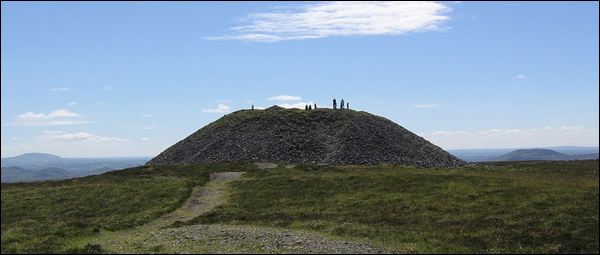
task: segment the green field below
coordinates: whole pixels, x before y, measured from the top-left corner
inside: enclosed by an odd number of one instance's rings
[[[308,231],[349,240],[365,240],[381,248],[406,253],[599,253],[599,199],[598,180],[599,164],[597,160],[580,161],[522,162],[499,162],[480,164],[452,170],[389,165],[367,166],[330,166],[299,164],[292,167],[284,164],[272,169],[261,169],[251,162],[193,165],[145,166],[110,172],[101,175],[67,180],[24,183],[2,184],[2,253],[91,253],[101,251],[83,243],[94,244],[94,239],[103,233],[116,233],[138,227],[176,210],[189,198],[193,188],[208,183],[210,172],[246,171],[242,178],[229,183],[227,202],[185,224],[174,225],[173,229],[199,224],[220,224]]]

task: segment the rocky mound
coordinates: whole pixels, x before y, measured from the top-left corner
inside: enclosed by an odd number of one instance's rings
[[[362,165],[387,163],[428,167],[454,168],[463,166],[467,163],[388,119],[364,112],[345,109],[327,109],[303,110],[272,107],[265,110],[240,110],[224,116],[197,131],[169,148],[148,162],[146,165],[165,164],[203,163],[246,160],[256,160],[274,162],[327,164],[332,165]]]

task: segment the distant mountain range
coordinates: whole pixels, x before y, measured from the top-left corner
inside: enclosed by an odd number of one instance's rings
[[[588,147],[566,146],[559,147],[536,148],[526,149],[478,149],[456,150],[447,150],[452,154],[466,161],[471,162],[496,161],[516,161],[539,160],[572,160],[595,159],[599,159],[599,147]]]
[[[151,157],[96,158],[63,158],[52,154],[42,153],[29,153],[18,156],[3,158],[1,160],[1,182],[43,181],[44,180],[73,178],[99,174],[110,171],[143,165],[151,159]],[[517,161],[540,160],[572,160],[599,159],[599,147],[586,147],[564,146],[562,147],[553,147],[529,149],[478,149],[456,150],[448,150],[449,153],[463,160],[470,162],[497,161]]]
[[[493,158],[486,160],[489,161],[517,161],[540,160],[574,160],[595,159],[599,159],[599,153],[586,154],[576,155],[569,155],[557,152],[557,151],[546,149],[521,149]]]
[[[28,153],[19,156],[3,158],[1,160],[1,182],[41,181],[42,180],[73,178],[99,174],[110,171],[143,165],[151,158],[149,157],[134,157],[112,158],[63,158],[52,154],[42,153]]]

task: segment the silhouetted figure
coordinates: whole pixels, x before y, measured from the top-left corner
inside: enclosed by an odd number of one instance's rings
[[[308,110],[312,110],[312,105],[309,105],[308,108]]]
[[[344,99],[342,99],[340,104],[340,108],[343,109],[344,109]]]
[[[336,109],[337,107],[337,103],[335,97],[333,100],[333,109]]]
[[[305,110],[308,110],[308,105],[305,105]]]
[[[349,103],[348,101],[346,109],[349,109]]]
[[[315,103],[314,105],[314,109],[317,109],[317,104]]]
[[[254,105],[252,103],[252,108],[250,109],[254,110]]]

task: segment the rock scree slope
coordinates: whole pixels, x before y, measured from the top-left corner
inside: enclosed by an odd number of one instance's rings
[[[240,110],[226,115],[202,128],[170,147],[148,162],[146,165],[227,162],[246,160],[255,160],[273,162],[325,164],[332,165],[369,165],[385,163],[428,167],[455,168],[465,166],[467,163],[388,119],[365,112],[346,109],[334,109],[322,108],[310,110],[288,109],[274,106],[263,110]]]

